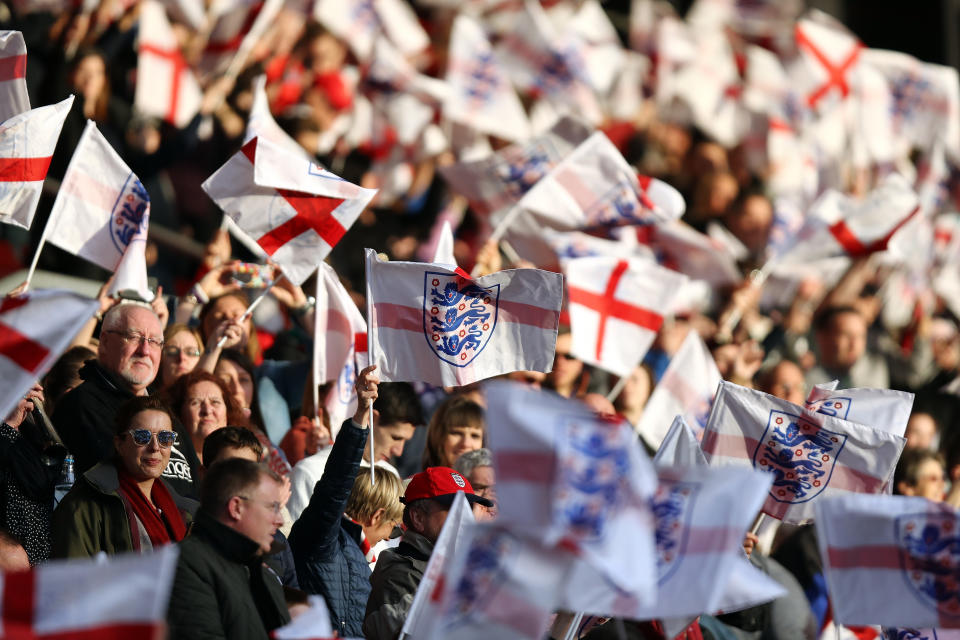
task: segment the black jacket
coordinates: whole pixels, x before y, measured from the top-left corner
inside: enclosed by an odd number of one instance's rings
[[[309,593],[322,595],[329,610],[332,624],[342,637],[361,637],[365,609],[370,590],[369,580],[371,573],[368,563],[360,548],[361,527],[342,517],[356,477],[369,430],[360,428],[350,419],[343,424],[334,444],[321,478],[316,485],[309,503],[293,526],[289,539],[301,588]]]
[[[172,640],[267,640],[269,632],[288,623],[290,619],[279,578],[262,560],[257,543],[218,521],[201,509],[190,534],[180,545],[180,553],[168,610],[169,636]]]

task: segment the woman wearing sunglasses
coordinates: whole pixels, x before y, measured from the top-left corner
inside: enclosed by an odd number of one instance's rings
[[[160,478],[169,460],[171,448],[178,437],[172,428],[173,416],[166,404],[154,396],[137,396],[121,406],[116,415],[113,458],[96,465],[84,474],[64,498],[54,513],[52,525],[52,557],[90,557],[102,551],[109,555],[131,551],[148,552],[155,547],[180,541],[186,533],[186,527],[197,505],[195,501],[181,497]]]

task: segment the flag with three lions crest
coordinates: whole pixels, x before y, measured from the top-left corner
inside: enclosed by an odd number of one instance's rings
[[[936,503],[919,497],[845,494],[820,501],[816,508],[817,536],[835,619],[846,625],[877,625],[928,630],[929,638],[939,637],[930,629],[960,628],[960,513],[944,503]],[[919,633],[915,635],[904,634],[903,638],[923,638]]]
[[[813,520],[815,499],[823,495],[852,493],[880,493],[890,480],[905,443],[904,437],[807,409],[764,393],[722,381],[714,400],[714,405],[705,429],[702,448],[711,466],[746,465],[773,473],[774,479],[762,511],[787,523],[802,524]]]
[[[562,296],[562,277],[558,274],[536,269],[506,270],[472,280],[462,269],[437,264],[381,261],[372,249],[366,249],[368,344],[371,363],[378,365],[378,373],[383,381],[420,381],[441,386],[459,386],[517,370],[550,371],[553,363]]]

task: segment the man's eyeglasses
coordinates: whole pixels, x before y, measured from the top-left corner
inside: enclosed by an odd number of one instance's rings
[[[282,504],[279,502],[271,502],[269,503],[256,500],[248,496],[238,495],[240,499],[260,504],[260,505],[272,510],[275,515],[280,515],[282,508]]]
[[[184,348],[173,346],[169,346],[164,349],[164,353],[167,357],[174,358],[180,357],[182,355],[189,357],[199,358],[202,353],[200,349],[188,347]]]
[[[141,447],[146,446],[151,442],[154,434],[147,429],[132,429],[127,431],[132,437],[133,441],[136,445]],[[169,448],[173,445],[178,444],[178,437],[175,431],[171,431],[163,430],[155,433],[159,447]]]
[[[162,339],[148,337],[141,333],[134,331],[127,331],[105,330],[101,333],[117,334],[125,344],[129,344],[134,343],[139,344],[144,341],[150,348],[157,349],[161,349],[164,345],[164,340]]]

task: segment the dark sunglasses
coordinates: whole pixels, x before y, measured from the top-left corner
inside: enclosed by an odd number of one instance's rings
[[[137,446],[147,446],[151,441],[154,434],[147,429],[133,429],[126,431],[131,435],[134,442]],[[172,431],[163,430],[156,433],[158,445],[163,448],[168,448],[178,443],[178,438],[176,432]]]

